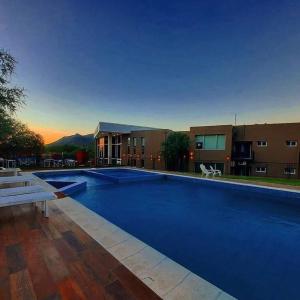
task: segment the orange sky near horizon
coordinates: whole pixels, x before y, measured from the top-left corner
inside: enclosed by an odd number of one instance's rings
[[[29,126],[31,130],[32,130],[37,133],[41,134],[44,139],[45,144],[48,144],[53,142],[59,139],[64,136],[67,136],[75,134],[76,133],[69,130],[61,130],[50,128],[41,127],[33,126]],[[85,134],[84,132],[83,134]]]

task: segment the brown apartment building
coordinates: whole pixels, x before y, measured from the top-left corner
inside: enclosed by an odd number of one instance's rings
[[[98,125],[94,135],[96,143],[96,160],[98,165],[125,165],[150,169],[165,170],[165,165],[164,160],[161,156],[161,144],[165,141],[168,134],[171,130],[167,129],[161,129],[131,125],[117,124],[113,123],[101,122]]]
[[[191,142],[190,154],[188,164],[189,171],[200,172],[200,163],[204,164],[208,167],[212,166],[226,174],[277,177],[284,177],[299,178],[300,164],[299,155],[300,123],[285,123],[281,124],[262,124],[235,126],[229,125],[206,126],[192,127],[186,133],[190,136]],[[165,169],[164,159],[161,155],[161,145],[166,139],[171,130],[137,126],[100,122],[95,133],[97,161],[99,165],[126,165],[144,168],[161,170]]]

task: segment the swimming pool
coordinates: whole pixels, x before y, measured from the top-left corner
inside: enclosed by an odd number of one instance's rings
[[[84,180],[88,181],[87,188],[71,196],[84,205],[187,268],[232,295],[240,299],[299,299],[300,287],[298,283],[300,276],[300,194],[241,185],[163,175],[158,180],[118,183],[82,173],[72,173],[57,175],[44,173],[43,178],[69,181]],[[106,174],[116,176],[130,176],[130,170],[107,170]]]

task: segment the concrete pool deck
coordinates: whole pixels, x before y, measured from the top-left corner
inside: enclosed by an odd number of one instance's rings
[[[229,300],[235,298],[190,271],[123,230],[79,203],[70,197],[53,201],[51,202],[69,218],[80,227],[116,259],[129,270],[142,282],[163,299],[200,299]],[[40,178],[36,177],[37,182],[50,191],[57,191],[57,189],[50,185]]]

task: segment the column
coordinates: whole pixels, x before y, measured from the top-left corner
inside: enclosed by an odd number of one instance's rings
[[[110,132],[108,135],[108,164],[111,164],[112,162],[112,135]]]

